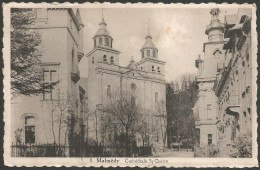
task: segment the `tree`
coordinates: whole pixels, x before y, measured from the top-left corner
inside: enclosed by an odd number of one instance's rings
[[[61,150],[61,144],[66,144],[68,138],[70,146],[70,150],[71,149],[71,145],[73,141],[74,136],[74,128],[75,124],[79,119],[76,113],[75,114],[75,109],[72,103],[72,96],[61,92],[59,88],[56,95],[57,99],[52,100],[50,103],[46,103],[51,115],[50,116],[51,129],[53,137],[53,140],[54,144],[58,146],[58,154],[60,157],[62,153]],[[64,142],[62,142],[62,133],[64,136]],[[69,136],[66,135],[69,130]],[[66,128],[64,132],[63,129]]]
[[[127,93],[125,93],[120,95],[114,94],[116,95],[111,95],[110,100],[104,110],[106,113],[110,113],[116,120],[114,121],[119,129],[122,128],[125,136],[125,141],[127,147],[129,145],[131,141],[131,137],[138,131],[138,121],[141,116],[142,116],[140,110],[140,106],[136,103],[134,95]],[[128,148],[127,151],[128,155],[130,154]]]
[[[178,81],[167,83],[166,90],[167,90],[166,95],[166,107],[168,119],[168,147],[173,141],[179,143],[182,141],[186,141],[186,145],[194,144],[195,139],[197,135],[196,136],[195,124],[194,126],[195,121],[193,117],[192,110],[193,107],[197,98],[197,85],[194,79],[195,79],[193,75],[185,75],[181,77],[181,82],[176,82]]]
[[[39,46],[41,42],[41,37],[37,30],[31,28],[34,21],[34,16],[31,10],[29,9],[16,8],[12,8],[11,11],[11,85],[12,99],[21,94],[24,95],[36,95],[43,92],[43,75],[40,58],[41,56],[41,51],[39,50]]]

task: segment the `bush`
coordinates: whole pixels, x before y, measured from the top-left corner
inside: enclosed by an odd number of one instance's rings
[[[215,157],[219,152],[219,150],[217,146],[213,145],[204,145],[206,146],[197,147],[195,152],[194,155],[196,157]]]
[[[252,156],[252,134],[251,132],[247,132],[249,133],[242,134],[236,139],[234,147],[232,148],[229,154],[231,157],[238,158],[251,158]]]

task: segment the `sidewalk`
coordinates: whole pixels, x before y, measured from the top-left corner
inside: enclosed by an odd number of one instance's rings
[[[154,155],[152,156],[157,157],[174,157],[178,158],[179,156],[179,158],[186,157],[194,157],[194,152],[180,151],[176,151],[168,150],[164,152],[160,152],[154,153]]]

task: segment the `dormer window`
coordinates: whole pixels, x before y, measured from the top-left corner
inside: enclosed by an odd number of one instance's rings
[[[112,55],[110,58],[110,63],[113,64],[114,64],[114,57]]]
[[[99,38],[99,45],[102,45],[102,38]]]
[[[153,73],[155,70],[153,65],[152,68]]]
[[[107,38],[105,38],[105,46],[109,46],[109,39]]]
[[[103,57],[103,62],[107,63],[105,62],[107,62],[107,58],[105,54]]]
[[[150,50],[147,50],[147,55],[149,58],[150,54]]]

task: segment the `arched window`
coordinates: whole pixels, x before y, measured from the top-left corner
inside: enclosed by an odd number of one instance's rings
[[[157,68],[158,73],[160,73],[160,67]]]
[[[107,38],[105,38],[105,46],[109,46],[109,39]]]
[[[136,104],[135,97],[131,97],[131,106],[135,106]]]
[[[152,66],[152,71],[155,71],[154,66]]]
[[[29,116],[25,117],[25,141],[26,145],[28,143],[35,143],[35,118],[32,116]]]
[[[103,62],[107,62],[107,58],[105,54],[103,57]]]
[[[144,51],[142,51],[142,58],[144,58]]]
[[[114,57],[112,55],[110,58],[110,63],[113,64],[114,64]]]
[[[107,97],[111,97],[111,85],[108,85],[107,88]]]
[[[150,54],[150,50],[147,50],[147,55],[149,58]]]
[[[131,90],[135,91],[137,88],[136,84],[134,83],[132,83],[131,86]]]
[[[99,45],[102,45],[102,38],[99,38]]]
[[[158,102],[158,93],[156,91],[155,96],[155,102]]]

